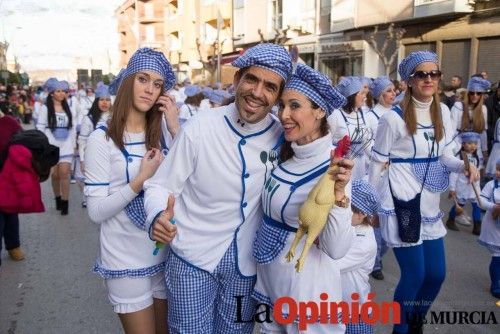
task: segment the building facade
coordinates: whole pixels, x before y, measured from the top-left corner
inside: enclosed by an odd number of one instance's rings
[[[335,82],[338,77],[344,75],[362,75],[373,77],[386,73],[386,69],[374,47],[368,42],[376,26],[380,29],[376,37],[379,48],[383,43],[389,24],[393,22],[396,27],[406,31],[401,40],[401,46],[397,49],[394,42],[386,51],[387,55],[397,52],[395,60],[387,71],[393,79],[397,77],[397,63],[412,51],[427,49],[435,51],[440,59],[445,82],[449,82],[453,75],[463,76],[464,85],[470,75],[486,70],[492,83],[500,80],[500,63],[494,59],[500,50],[500,1],[438,0],[402,0],[390,2],[376,2],[368,0],[341,1],[337,0],[325,0],[320,3],[319,28],[320,32],[317,57],[318,69],[330,76]]]

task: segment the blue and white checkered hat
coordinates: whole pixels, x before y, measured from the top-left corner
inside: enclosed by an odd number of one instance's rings
[[[195,95],[201,92],[201,88],[197,85],[190,85],[185,88],[184,93],[187,97],[190,97]]]
[[[104,84],[103,82],[99,82],[97,85],[95,92],[95,97],[98,98],[110,98],[109,86]]]
[[[51,77],[53,78],[50,78],[44,83],[43,88],[48,89],[46,90],[50,93],[54,91],[55,91],[59,81],[55,78]]]
[[[372,82],[373,80],[371,78],[364,76],[359,76],[360,79],[363,85],[365,85],[365,84],[369,86]]]
[[[491,83],[487,80],[484,79],[480,77],[473,77],[469,79],[467,87],[467,90],[471,92],[485,92],[491,87]]]
[[[59,89],[65,91],[69,91],[70,87],[68,82],[64,80],[60,81],[58,81],[57,86],[56,90],[57,89]]]
[[[330,79],[321,73],[304,64],[297,64],[296,70],[287,83],[285,89],[295,90],[303,94],[313,101],[330,116],[334,109],[339,108],[345,105],[346,99],[343,95],[339,93],[337,89],[333,87]]]
[[[410,53],[407,57],[403,59],[399,65],[399,72],[401,79],[407,81],[413,73],[416,67],[420,64],[427,62],[432,62],[436,64],[439,64],[438,58],[436,54],[431,51],[426,50],[424,51],[418,51]]]
[[[376,189],[369,183],[363,180],[356,180],[352,182],[352,206],[369,216],[373,216],[376,215],[380,207],[380,203],[378,199],[378,195]]]
[[[344,97],[348,97],[359,92],[363,89],[363,83],[359,77],[352,76],[348,76],[343,78],[342,79],[338,84],[336,87]]]
[[[213,90],[209,97],[209,101],[213,103],[221,104],[223,103],[225,99],[229,99],[231,96],[230,94],[223,90],[221,90],[215,89],[217,90]]]
[[[119,87],[125,78],[142,70],[146,70],[155,72],[162,76],[164,83],[164,90],[167,91],[171,89],[176,83],[176,78],[171,66],[171,65],[162,53],[149,48],[141,48],[134,53],[130,59],[126,68],[121,70],[117,77],[113,81],[110,85],[110,90],[111,94],[116,95]]]
[[[208,87],[204,87],[202,90],[205,97],[205,98],[209,98],[210,94],[214,91],[213,90],[212,88],[207,86]]]
[[[283,46],[269,43],[262,43],[264,44],[259,44],[249,49],[242,55],[232,62],[232,65],[238,68],[244,68],[252,66],[257,66],[274,72],[282,77],[286,82],[289,78],[292,72],[292,62],[289,54]]]
[[[477,143],[480,141],[480,137],[479,133],[468,131],[469,132],[464,132],[460,133],[460,138],[462,142],[471,143],[471,142],[476,143]]]
[[[379,99],[381,95],[389,86],[393,85],[392,81],[386,76],[379,76],[370,84],[369,89],[372,95],[375,99]]]

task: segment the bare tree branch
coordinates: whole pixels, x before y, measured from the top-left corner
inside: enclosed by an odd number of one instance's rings
[[[366,40],[373,48],[377,54],[380,58],[385,68],[386,75],[390,75],[390,70],[392,65],[396,59],[399,49],[401,46],[403,37],[406,32],[406,30],[402,28],[395,28],[394,23],[391,23],[388,27],[382,47],[379,47],[377,42],[376,37],[379,31],[378,26],[375,26],[372,33],[368,37]],[[390,56],[387,55],[387,51],[391,44],[394,43],[394,50]]]

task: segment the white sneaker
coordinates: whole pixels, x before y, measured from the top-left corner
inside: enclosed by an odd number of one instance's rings
[[[470,226],[472,225],[472,221],[471,217],[470,217],[465,213],[463,213],[463,214],[456,217],[455,220],[456,223],[465,226]]]

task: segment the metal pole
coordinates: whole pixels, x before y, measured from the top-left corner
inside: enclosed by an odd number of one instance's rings
[[[217,53],[218,51],[217,60],[217,74],[216,76],[217,82],[221,82],[221,52],[220,33],[221,19],[220,8],[220,4],[218,0],[217,0],[216,5],[217,3]]]

